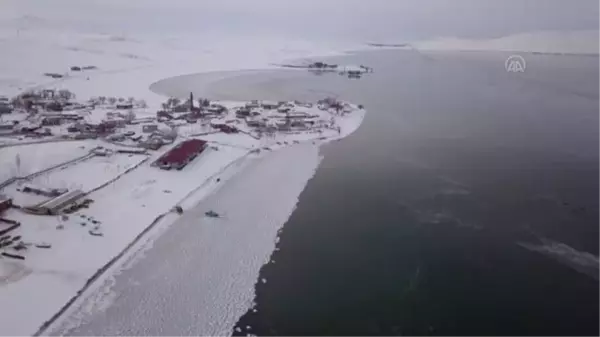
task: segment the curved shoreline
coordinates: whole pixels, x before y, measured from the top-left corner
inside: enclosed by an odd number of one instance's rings
[[[266,74],[276,74],[280,72],[280,69],[252,69],[248,70],[243,70],[221,71],[193,73],[189,74],[170,77],[162,79],[153,83],[149,86],[149,90],[158,95],[166,97],[176,97],[182,99],[188,98],[191,91],[196,97],[207,98],[217,100],[237,101],[241,99],[233,99],[229,96],[224,97],[223,93],[215,92],[210,88],[221,82],[244,77],[248,77]]]

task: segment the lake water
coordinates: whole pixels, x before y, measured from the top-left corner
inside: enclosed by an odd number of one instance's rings
[[[527,68],[524,74],[507,73],[504,68],[505,53],[455,53],[423,54],[415,52],[384,51],[347,56],[339,60],[373,66],[376,72],[357,81],[334,75],[315,76],[299,72],[291,76],[256,75],[223,81],[212,88],[216,94],[250,97],[317,98],[330,93],[365,105],[369,111],[362,127],[350,137],[322,148],[323,160],[317,173],[302,193],[298,207],[284,227],[273,264],[264,265],[260,273],[267,283],[257,282],[257,312],[249,311],[238,323],[239,335],[342,335],[397,334],[474,335],[555,334],[598,335],[598,110],[598,59],[594,57],[568,57],[525,55]],[[526,248],[528,244],[547,248],[548,254]]]
[[[378,51],[339,57],[340,62],[373,66],[376,72],[356,81],[333,74],[317,76],[300,71],[247,72],[221,80],[207,88],[198,83],[207,77],[185,76],[167,85],[179,96],[196,89],[195,96],[219,99],[319,99],[331,94],[366,106],[368,113],[363,125],[349,137],[322,147],[323,161],[301,195],[297,208],[285,225],[271,263],[263,266],[256,284],[256,306],[240,319],[233,334],[282,335],[410,335],[531,335],[598,335],[598,201],[598,58],[590,57],[526,55],[526,73],[507,73],[503,65],[508,53],[447,53],[425,54],[413,51]],[[211,276],[199,265],[190,266],[197,238],[198,225],[170,226],[162,241],[158,240],[141,263],[117,278],[115,307],[75,332],[92,334],[150,332],[203,334],[193,329],[200,318],[191,315],[195,295],[206,297],[190,275]],[[169,304],[169,315],[155,317],[149,329],[132,326],[140,321]],[[156,268],[179,264],[182,259],[189,262],[186,268]],[[110,328],[112,313],[121,324]],[[173,298],[185,298],[179,310]],[[135,288],[127,282],[135,278]]]

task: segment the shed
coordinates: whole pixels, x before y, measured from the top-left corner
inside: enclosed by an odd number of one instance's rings
[[[142,126],[142,132],[145,133],[150,133],[154,132],[158,130],[158,125],[154,124],[147,124]]]
[[[61,209],[65,207],[69,204],[84,196],[86,194],[81,190],[73,190],[43,202],[33,207],[28,208],[37,213],[42,214],[46,214],[50,215],[54,214],[58,214]]]
[[[123,110],[133,109],[133,104],[131,103],[120,103],[116,105],[117,110],[118,109]]]
[[[5,196],[0,196],[0,213],[1,213],[12,207],[12,199],[9,198]]]
[[[282,105],[278,102],[272,101],[262,101],[261,103],[261,107],[265,109],[276,109]]]
[[[0,115],[3,114],[8,114],[12,113],[13,109],[12,108],[9,104],[4,102],[0,102]]]

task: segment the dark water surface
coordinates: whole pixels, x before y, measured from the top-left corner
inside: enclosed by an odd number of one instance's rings
[[[527,55],[526,74],[506,73],[503,65],[508,53],[454,53],[424,54],[401,51],[384,51],[343,57],[344,62],[365,64],[375,68],[375,73],[355,81],[336,75],[313,76],[298,72],[293,75],[239,78],[221,83],[213,89],[223,95],[278,98],[320,98],[330,93],[365,105],[369,112],[361,128],[350,137],[322,148],[324,159],[317,173],[301,195],[299,205],[283,229],[274,262],[263,267],[260,274],[268,283],[257,282],[257,312],[250,311],[238,322],[239,334],[272,335],[461,334],[550,334],[598,335],[598,268],[598,152],[598,58],[590,57]]]

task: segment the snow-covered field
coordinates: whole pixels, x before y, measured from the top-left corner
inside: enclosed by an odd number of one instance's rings
[[[25,145],[0,148],[0,157],[2,161],[0,168],[0,182],[14,176],[22,177],[72,159],[85,155],[90,151],[92,147],[89,142],[79,141],[71,141],[69,142],[64,142],[57,146],[55,143],[48,143],[29,145]]]

